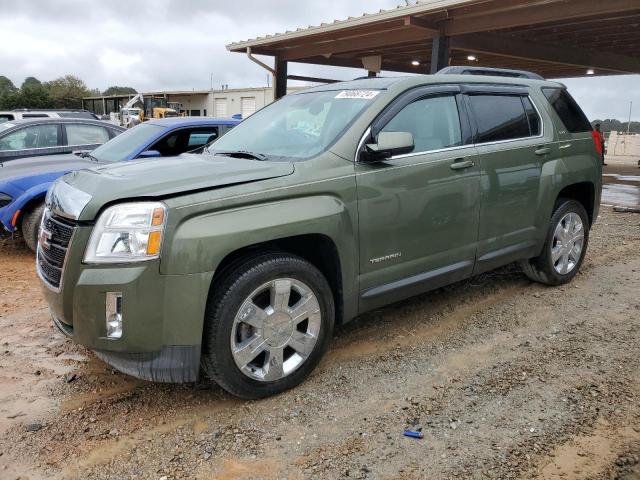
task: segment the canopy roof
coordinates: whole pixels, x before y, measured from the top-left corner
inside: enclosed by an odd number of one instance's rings
[[[628,73],[640,73],[640,0],[429,0],[361,16],[230,44],[227,50],[273,56],[280,62],[294,62],[363,68],[363,57],[380,57],[382,70],[417,73],[429,73],[433,44],[446,38],[448,64],[497,67],[529,70],[551,78]]]

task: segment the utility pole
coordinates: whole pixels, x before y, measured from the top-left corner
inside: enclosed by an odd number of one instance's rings
[[[629,115],[628,119],[627,132],[627,140],[628,142],[628,137],[630,133],[630,126],[632,110],[632,106],[633,102],[631,100],[630,102]]]
[[[210,76],[210,90],[213,91],[213,73],[211,73]]]

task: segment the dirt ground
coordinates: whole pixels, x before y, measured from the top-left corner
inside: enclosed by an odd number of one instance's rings
[[[308,381],[292,391],[261,401],[239,401],[212,385],[163,385],[134,380],[111,370],[87,351],[54,332],[34,271],[32,255],[17,241],[3,242],[0,251],[0,480],[57,478],[170,479],[328,478],[435,479],[640,479],[640,215],[603,209],[593,230],[587,258],[579,274],[570,285],[552,289],[529,282],[514,265],[374,312],[340,329],[326,358]],[[422,429],[424,440],[403,437],[404,428]]]

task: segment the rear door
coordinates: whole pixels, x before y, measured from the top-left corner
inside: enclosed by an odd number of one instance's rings
[[[554,140],[552,127],[545,129],[540,115],[525,87],[501,87],[469,86],[464,89],[472,118],[475,142],[478,151],[481,180],[481,202],[476,274],[527,256],[534,256],[538,239],[537,215],[539,207],[539,194],[541,170],[544,160],[550,155]]]
[[[69,148],[69,151],[84,150],[92,150],[96,148],[109,140],[111,136],[108,128],[103,126],[90,124],[72,123],[67,123],[62,126],[65,130],[65,138],[66,144]]]
[[[476,250],[480,193],[480,179],[475,149],[471,143],[469,126],[458,87],[424,87],[407,94],[392,104],[372,126],[369,139],[363,139],[363,144],[375,138],[380,131],[411,132],[414,138],[414,151],[375,162],[357,162],[356,169],[360,240],[360,266],[361,312],[467,277],[471,274]]]

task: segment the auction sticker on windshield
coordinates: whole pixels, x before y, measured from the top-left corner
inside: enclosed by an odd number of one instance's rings
[[[364,99],[369,100],[374,98],[381,92],[378,90],[346,90],[341,92],[334,97],[337,99]]]

